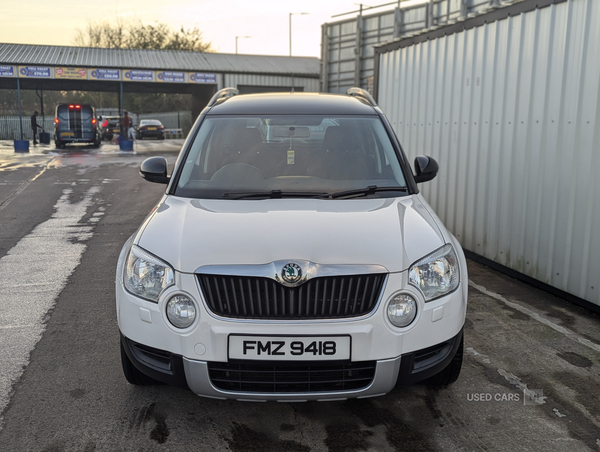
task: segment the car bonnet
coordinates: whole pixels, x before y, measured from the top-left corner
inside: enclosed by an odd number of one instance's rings
[[[381,265],[391,272],[403,271],[416,261],[444,244],[443,236],[435,220],[421,202],[418,195],[407,197],[348,200],[280,199],[258,200],[203,200],[165,196],[136,237],[137,244],[168,263],[180,272],[192,273],[204,265],[252,265],[284,260],[302,260],[320,264],[341,265]]]

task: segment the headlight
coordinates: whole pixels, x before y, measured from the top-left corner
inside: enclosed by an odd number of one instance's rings
[[[426,301],[430,301],[449,293],[455,290],[459,283],[459,268],[457,256],[451,244],[447,244],[414,264],[409,270],[409,282],[418,288],[422,293]]]
[[[162,291],[166,288],[174,284],[174,270],[166,263],[138,247],[134,245],[131,249],[126,263],[124,279],[124,284],[127,290],[133,294],[150,301],[157,302]]]
[[[404,294],[398,294],[393,297],[388,305],[387,314],[389,319],[392,324],[398,327],[406,327],[415,319],[417,311],[417,305],[415,300],[410,295]]]
[[[169,300],[166,306],[167,317],[174,326],[178,328],[187,328],[193,323],[196,316],[196,310],[192,301],[187,297],[183,295],[176,295]]]

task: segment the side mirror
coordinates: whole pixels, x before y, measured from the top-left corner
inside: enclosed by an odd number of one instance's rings
[[[143,161],[140,167],[140,174],[146,181],[165,184],[169,182],[170,178],[167,174],[167,160],[163,157],[152,157]]]
[[[438,163],[433,158],[426,156],[416,156],[414,163],[416,175],[414,177],[416,183],[426,182],[431,180],[435,178],[439,169]]]

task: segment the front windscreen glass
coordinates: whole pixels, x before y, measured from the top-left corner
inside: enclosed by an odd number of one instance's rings
[[[232,116],[207,117],[204,121],[183,164],[175,190],[177,196],[197,198],[241,199],[270,193],[274,196],[323,197],[336,193],[373,187],[365,196],[402,196],[406,183],[394,149],[379,117],[298,115],[300,116]],[[386,186],[396,190],[385,191]]]

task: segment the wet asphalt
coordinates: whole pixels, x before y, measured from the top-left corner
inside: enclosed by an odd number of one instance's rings
[[[76,148],[59,151],[50,146],[38,146],[28,154],[16,154],[8,141],[0,144],[0,451],[187,451],[191,450],[258,451],[600,451],[600,317],[469,260],[470,291],[465,336],[465,358],[460,379],[448,388],[436,389],[422,385],[400,388],[381,398],[322,403],[248,403],[203,399],[187,391],[167,386],[135,387],[126,383],[121,370],[114,298],[115,266],[120,249],[162,195],[165,186],[145,182],[137,175],[140,162],[150,155],[164,155],[174,164],[182,140],[137,143],[134,153],[121,153],[115,145],[103,145],[99,150]]]

